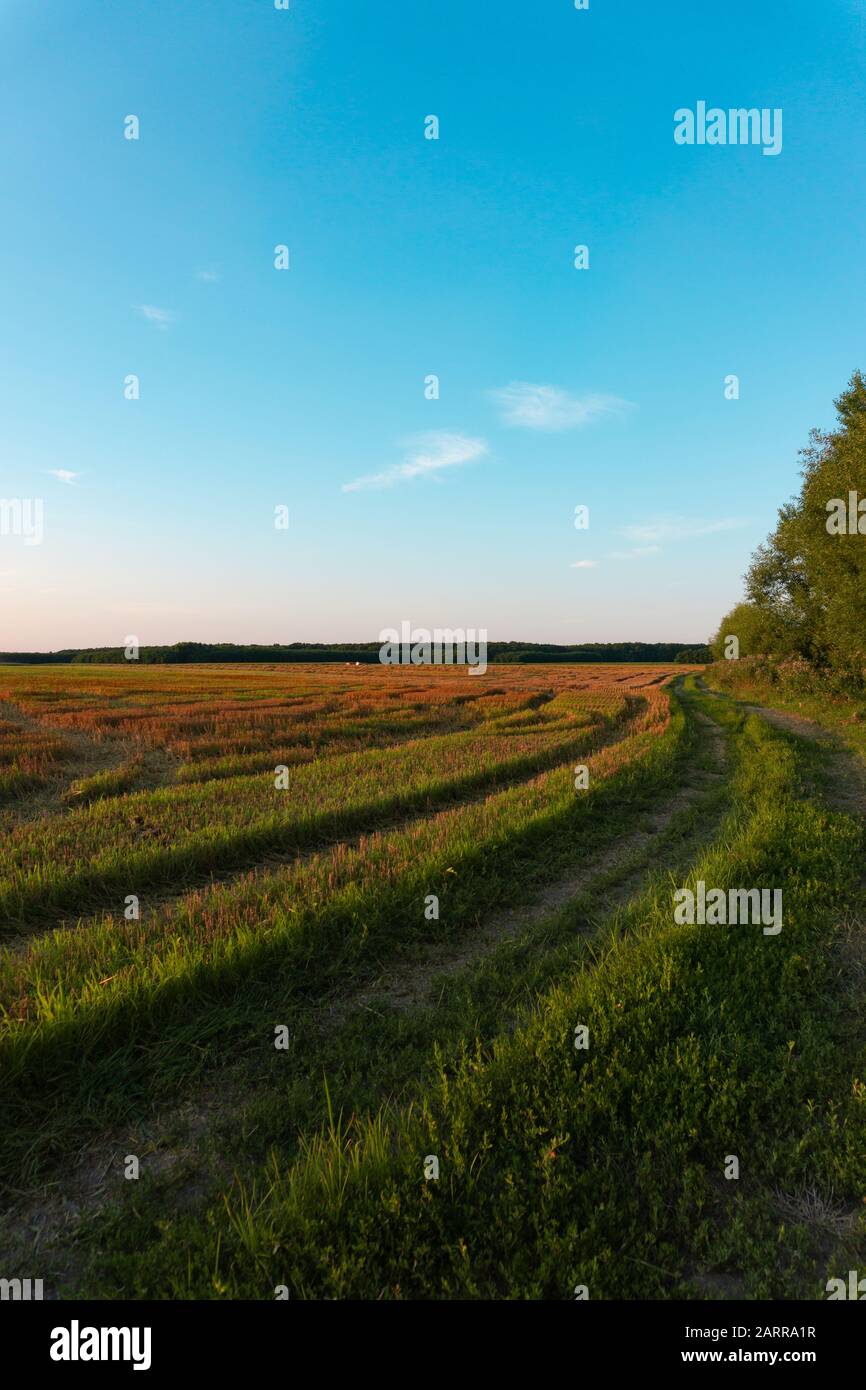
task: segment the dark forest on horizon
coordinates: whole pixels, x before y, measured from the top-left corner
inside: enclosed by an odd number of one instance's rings
[[[186,641],[164,646],[141,646],[138,659],[142,664],[183,664],[241,662],[344,662],[379,663],[380,642],[346,643],[300,643],[267,645],[226,643],[205,643]],[[488,660],[496,664],[623,662],[680,662],[698,664],[711,660],[709,649],[701,644],[631,642],[609,643],[589,643],[572,646],[514,641],[487,643]],[[0,652],[0,664],[118,664],[126,661],[123,647],[64,649],[53,652]]]

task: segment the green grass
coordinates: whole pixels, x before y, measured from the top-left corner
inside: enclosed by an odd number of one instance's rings
[[[51,1181],[67,1192],[69,1153],[104,1141],[118,1154],[141,1151],[127,1128],[142,1123],[175,1161],[131,1184],[110,1164],[103,1198],[78,1226],[76,1243],[41,1241],[41,1269],[62,1292],[99,1298],[266,1298],[284,1284],[293,1298],[429,1299],[572,1298],[579,1284],[594,1298],[713,1298],[721,1285],[745,1299],[822,1297],[826,1279],[866,1260],[866,1023],[862,821],[830,810],[821,795],[833,777],[834,749],[778,732],[725,698],[707,698],[689,677],[675,693],[668,728],[639,718],[578,726],[589,714],[581,695],[518,701],[454,740],[436,735],[415,748],[518,748],[525,736],[563,762],[560,736],[579,737],[592,774],[589,793],[575,794],[569,762],[484,788],[486,797],[454,806],[419,803],[416,819],[319,850],[304,860],[148,907],[140,923],[99,916],[34,937],[0,957],[0,1175],[19,1195]],[[783,888],[784,927],[776,938],[757,927],[675,926],[673,891],[701,879],[713,886]],[[582,864],[587,878],[574,899],[436,979],[427,971],[473,941],[473,931]],[[400,793],[412,775],[406,742],[384,754],[328,757],[319,768],[400,768]],[[402,1009],[381,974],[408,977],[423,966],[427,991]],[[708,716],[721,727],[729,754],[723,779],[694,776],[719,769],[699,719]],[[577,1023],[589,1026],[590,1050],[577,1053],[572,1040]],[[288,1025],[289,1051],[274,1050],[275,1024]],[[427,894],[440,896],[440,920],[424,917]],[[424,1180],[425,1155],[438,1157],[439,1180]],[[739,1180],[723,1175],[729,1154],[740,1159]],[[210,1112],[199,1139],[194,1121],[199,1106]],[[659,833],[657,815],[680,807]]]
[[[77,779],[64,791],[63,800],[70,805],[89,805],[95,802],[123,795],[137,787],[146,775],[142,756],[135,756],[117,768],[108,769],[84,778]]]
[[[576,794],[569,766],[401,829],[367,837],[354,849],[344,845],[283,870],[198,894],[130,923],[109,919],[45,934],[20,952],[0,958],[0,1095],[7,1121],[0,1135],[0,1165],[19,1180],[69,1143],[69,1134],[125,1118],[165,1094],[258,1037],[276,1007],[291,1012],[345,986],[415,942],[451,936],[472,926],[484,913],[528,895],[582,849],[589,852],[622,832],[627,816],[652,805],[660,789],[673,785],[690,741],[679,712],[665,733],[641,730],[587,759],[593,776],[588,793]],[[440,921],[425,919],[424,898],[433,892],[440,897]]]
[[[769,706],[812,720],[837,733],[862,758],[866,759],[866,698],[861,694],[854,696],[840,694],[837,689],[823,688],[814,672],[785,677],[785,668],[761,660],[747,659],[736,661],[719,661],[707,669],[703,676],[709,686],[724,690],[734,698]]]
[[[42,775],[16,768],[10,769],[0,769],[0,804],[13,803],[34,791],[48,785],[48,778]]]
[[[592,751],[615,739],[645,702],[628,699],[608,717],[593,719],[583,710],[567,713],[535,730],[470,732],[343,756],[318,764],[288,767],[285,787],[275,788],[274,763],[269,773],[152,791],[117,799],[95,799],[93,793],[125,774],[103,774],[83,787],[85,801],[93,803],[57,816],[23,824],[7,836],[0,852],[0,928],[18,932],[134,894],[191,884],[209,872],[251,867],[263,856],[308,848],[513,782]]]
[[[13,805],[33,792],[49,786],[60,765],[71,756],[72,751],[64,740],[40,731],[25,730],[12,721],[0,719],[0,806]]]
[[[725,1272],[748,1298],[819,1297],[829,1268],[863,1248],[863,1196],[866,1191],[866,1054],[862,1016],[841,987],[840,920],[857,907],[864,827],[807,798],[826,751],[783,736],[725,703],[688,697],[724,724],[733,746],[732,805],[715,842],[699,853],[687,879],[656,880],[608,925],[587,959],[586,944],[552,976],[539,979],[540,996],[510,1027],[430,1048],[425,1084],[409,1103],[388,1102],[363,1114],[332,1109],[322,1127],[277,1143],[256,1174],[245,1172],[205,1209],[173,1214],[144,1190],[90,1230],[93,1262],[84,1287],[98,1296],[271,1298],[278,1284],[300,1298],[570,1298],[579,1283],[595,1298],[702,1297],[701,1274]],[[719,887],[783,887],[785,924],[779,937],[765,937],[758,927],[673,926],[672,890],[700,878]],[[796,1219],[797,1198],[810,1187],[854,1213],[848,1234],[834,1252],[808,1219]],[[585,902],[557,914],[559,945],[585,918]],[[576,1053],[571,1041],[577,1023],[590,1027],[590,1050]],[[440,1180],[425,1182],[421,1165],[431,1153],[440,1159]],[[740,1180],[724,1179],[729,1154],[740,1156]]]

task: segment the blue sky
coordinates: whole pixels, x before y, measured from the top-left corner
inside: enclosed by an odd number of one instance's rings
[[[832,404],[863,354],[866,0],[732,0],[723,7],[601,0],[578,12],[570,0],[438,0],[434,6],[395,0],[295,0],[282,12],[270,0],[0,1],[0,498],[44,499],[43,544],[0,534],[0,650],[182,640],[371,640],[398,623],[486,628],[492,640],[703,640],[737,599],[749,557],[798,483],[798,454],[812,427],[832,424]],[[674,111],[707,105],[783,109],[783,150],[674,143]],[[574,269],[574,245],[589,245],[589,270]],[[274,270],[276,245],[289,246],[290,270]],[[127,375],[140,377],[140,400],[123,398]],[[574,529],[575,505],[589,506],[589,529]],[[289,530],[274,529],[276,505],[289,506]],[[727,375],[740,377],[740,399],[724,399]],[[128,114],[140,118],[140,139],[123,138]],[[427,375],[439,375],[440,399],[425,399]],[[424,139],[426,116],[439,117],[439,140]]]

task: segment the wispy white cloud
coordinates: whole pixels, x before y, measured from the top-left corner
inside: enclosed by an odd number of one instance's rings
[[[620,413],[633,408],[631,403],[613,395],[593,394],[578,397],[556,386],[523,382],[513,382],[506,386],[491,391],[487,394],[500,407],[502,420],[506,425],[550,432],[556,432],[581,426],[607,415]]]
[[[196,271],[196,279],[205,282],[216,282],[220,280],[220,276],[217,271],[206,269]]]
[[[59,481],[65,484],[72,484],[74,480],[81,476],[79,473],[63,469],[50,469],[45,471]]]
[[[580,560],[573,563],[569,566],[570,568],[581,569],[586,569],[597,568],[598,561],[586,559],[588,560]]]
[[[173,321],[173,314],[169,311],[153,305],[141,305],[138,310],[145,319],[158,325],[159,327],[164,328]]]
[[[433,476],[445,469],[462,465],[476,460],[489,452],[486,441],[456,433],[438,431],[415,436],[405,442],[410,451],[402,462],[378,474],[364,476],[343,485],[342,491],[348,492],[371,488],[383,488],[392,486],[400,482],[423,476]]]
[[[633,541],[649,545],[657,545],[665,541],[690,539],[743,528],[749,524],[747,520],[736,518],[723,518],[707,519],[676,517],[665,517],[623,528],[623,534]]]

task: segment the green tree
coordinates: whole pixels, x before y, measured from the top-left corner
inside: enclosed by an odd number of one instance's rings
[[[803,483],[800,495],[781,508],[775,531],[753,558],[746,582],[748,601],[766,618],[761,638],[769,644],[765,650],[780,655],[801,655],[816,665],[842,671],[861,683],[866,671],[866,509],[852,530],[848,523],[849,496],[866,500],[866,378],[857,370],[837,402],[838,428],[826,434],[813,430],[808,448],[803,451]],[[834,519],[844,511],[845,529],[836,528]]]
[[[738,656],[763,655],[776,649],[767,616],[757,604],[750,602],[740,602],[724,617],[715,636],[711,639],[710,648],[715,661],[725,659],[727,642],[730,637],[736,637],[739,644]]]

